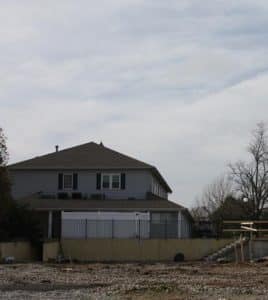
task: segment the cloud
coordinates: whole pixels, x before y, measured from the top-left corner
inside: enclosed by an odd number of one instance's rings
[[[91,140],[103,141],[106,145],[157,165],[175,191],[171,198],[189,206],[205,184],[223,172],[228,161],[246,157],[245,147],[250,137],[250,132],[258,121],[267,119],[266,112],[268,107],[267,72],[268,68],[266,27],[268,4],[264,1],[238,1],[230,3],[222,1],[169,1],[118,0],[93,2],[89,1],[45,1],[29,1],[27,6],[17,0],[0,4],[0,45],[1,49],[0,66],[0,124],[8,134],[11,162],[52,151],[55,144],[63,148]]]

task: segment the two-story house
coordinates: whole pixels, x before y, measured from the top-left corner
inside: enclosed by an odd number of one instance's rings
[[[190,216],[186,208],[168,200],[168,194],[172,192],[169,186],[156,167],[140,161],[105,147],[102,143],[98,144],[91,142],[59,151],[58,146],[54,152],[10,165],[9,170],[12,182],[12,189],[13,197],[21,203],[26,204],[32,209],[38,211],[44,227],[44,236],[50,238],[58,237],[67,238],[131,238],[135,237],[144,238],[185,238],[190,236]]]

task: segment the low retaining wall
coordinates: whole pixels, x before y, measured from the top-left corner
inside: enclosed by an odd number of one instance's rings
[[[52,259],[52,260],[56,259],[60,252],[60,243],[57,241],[47,241],[43,243],[43,251],[42,258],[43,262],[46,262]]]
[[[61,240],[61,246],[65,257],[70,257],[75,260],[82,261],[117,261],[121,262],[132,261],[173,261],[175,254],[179,252],[184,254],[186,260],[197,260],[201,259],[205,256],[214,252],[233,241],[230,239],[189,239],[177,240],[179,239],[155,240],[101,239],[91,239],[89,240]],[[14,242],[0,243],[0,262],[4,257],[13,256],[17,262],[24,262],[37,260],[37,254],[29,242]],[[46,262],[57,257],[60,252],[60,245],[58,241],[48,241],[43,243],[43,261]],[[268,256],[268,240],[255,240],[253,243],[253,257],[256,258],[264,256]],[[248,246],[245,249],[245,256],[247,256]]]
[[[184,254],[186,260],[197,260],[201,259],[205,256],[214,252],[233,241],[229,239],[184,239],[180,240],[176,239],[169,239],[165,240],[161,239],[150,240],[110,239],[90,239],[88,240],[62,240],[61,244],[64,256],[69,257],[74,260],[83,261],[116,261],[120,262],[129,261],[173,261],[176,254],[180,252]],[[43,261],[48,261],[51,259],[55,259],[59,253],[60,248],[58,242],[46,242],[43,246]]]
[[[21,242],[10,242],[0,243],[0,261],[1,261],[6,257],[11,256],[15,258],[15,261],[21,262],[28,261],[32,261],[37,259],[37,254],[29,242],[25,242],[19,241]]]
[[[266,256],[268,256],[268,240],[266,239],[260,240],[262,239],[257,239],[253,241],[253,258],[258,258]]]

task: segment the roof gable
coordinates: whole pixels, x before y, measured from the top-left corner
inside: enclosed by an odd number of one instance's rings
[[[101,144],[97,144],[93,142],[88,143],[69,148],[56,152],[51,153],[31,159],[13,164],[8,167],[12,169],[73,169],[71,168],[80,169],[119,168],[144,168],[152,168],[152,166],[143,162],[120,153],[106,147]]]
[[[27,160],[13,164],[8,166],[10,170],[59,170],[70,169],[82,170],[99,169],[147,169],[156,175],[168,192],[172,191],[164,179],[155,167],[151,165],[128,156],[118,152],[99,144],[92,142],[65,149]]]

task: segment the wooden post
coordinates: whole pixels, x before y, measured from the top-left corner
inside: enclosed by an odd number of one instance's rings
[[[244,247],[242,233],[240,236],[240,240],[241,254],[241,262],[245,263],[243,262],[245,262],[244,251]]]
[[[253,258],[253,251],[252,246],[253,240],[252,242],[253,238],[253,233],[251,230],[250,234],[249,247],[249,254],[250,262],[252,262]]]
[[[238,254],[237,249],[237,245],[235,242],[234,246],[235,256],[235,261],[237,265],[238,263]]]

